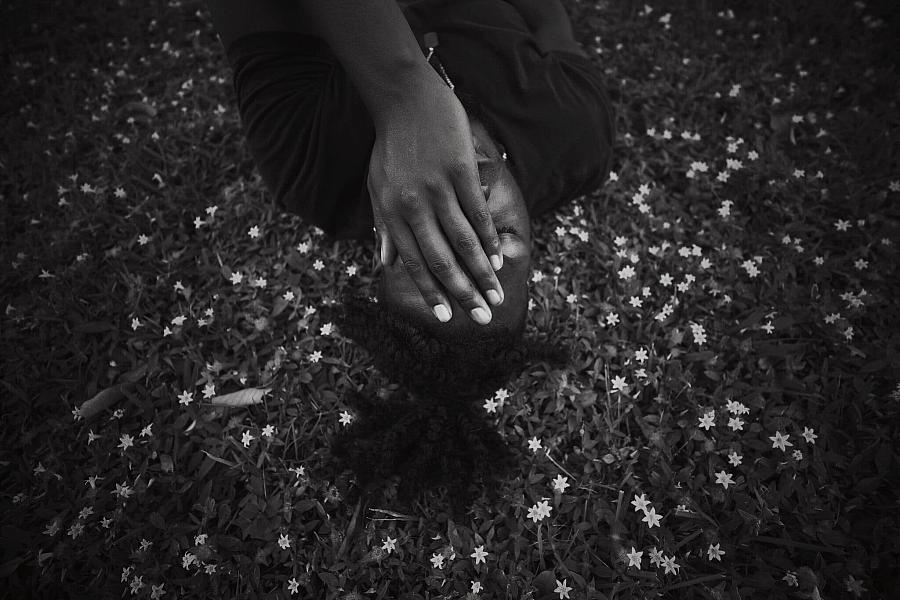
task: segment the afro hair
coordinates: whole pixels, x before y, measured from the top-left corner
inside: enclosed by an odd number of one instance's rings
[[[476,482],[491,483],[508,474],[517,464],[517,457],[486,418],[482,403],[533,361],[546,361],[552,366],[563,366],[571,357],[564,347],[524,337],[525,314],[514,329],[486,329],[475,334],[449,330],[437,335],[386,303],[373,301],[368,296],[344,290],[335,320],[342,335],[355,341],[370,354],[378,370],[399,387],[392,397],[367,392],[353,391],[344,399],[358,414],[351,425],[333,438],[330,451],[340,469],[352,469],[360,492],[367,496],[396,475],[400,479],[396,498],[404,506],[424,492],[445,485],[453,517],[462,516],[477,496]]]

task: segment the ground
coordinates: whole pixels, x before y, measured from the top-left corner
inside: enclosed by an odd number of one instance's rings
[[[441,493],[428,495],[406,514],[391,504],[392,488],[362,515],[344,497],[347,481],[320,475],[329,438],[355,417],[341,401],[346,391],[374,377],[368,357],[322,316],[344,286],[367,289],[373,278],[372,246],[327,242],[320,230],[273,209],[244,148],[226,63],[201,2],[0,3],[4,32],[0,204],[3,212],[0,257],[3,398],[0,586],[10,597],[271,598],[888,598],[897,587],[900,378],[900,312],[897,305],[900,181],[897,93],[898,23],[890,2],[567,2],[580,41],[607,77],[617,112],[614,169],[603,188],[537,221],[528,332],[551,332],[574,350],[565,370],[534,366],[485,401],[485,415],[521,453],[520,472],[504,483],[498,502],[477,501],[463,522],[450,521]]]

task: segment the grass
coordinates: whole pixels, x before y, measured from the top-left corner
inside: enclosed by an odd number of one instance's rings
[[[614,173],[602,189],[536,221],[530,331],[553,332],[573,348],[574,362],[562,371],[536,364],[494,396],[500,407],[486,415],[521,452],[521,470],[492,505],[479,500],[463,523],[449,520],[441,494],[428,495],[405,513],[393,505],[390,484],[380,504],[363,511],[342,499],[351,482],[327,470],[328,439],[342,427],[343,393],[375,376],[367,357],[322,318],[342,287],[372,285],[372,245],[333,242],[295,217],[274,212],[243,145],[226,63],[202,4],[194,2],[6,4],[2,116],[2,455],[0,588],[5,597],[276,598],[539,598],[599,598],[888,598],[897,589],[900,374],[897,302],[900,182],[897,94],[897,23],[888,3],[738,2],[569,3],[579,37],[606,73],[618,112]]]

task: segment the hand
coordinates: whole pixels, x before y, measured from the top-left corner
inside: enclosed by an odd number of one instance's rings
[[[459,100],[432,70],[432,76],[422,78],[403,101],[376,123],[376,137],[370,160],[367,184],[372,203],[375,225],[381,239],[383,262],[390,265],[396,251],[427,304],[433,308],[443,304],[450,316],[451,307],[446,294],[452,295],[477,323],[486,324],[492,315],[484,296],[491,290],[497,291],[492,304],[502,303],[503,292],[494,271],[503,267],[500,243],[479,181],[468,117]],[[468,269],[472,280],[457,261],[457,256]],[[481,317],[471,311],[479,308],[485,312]]]

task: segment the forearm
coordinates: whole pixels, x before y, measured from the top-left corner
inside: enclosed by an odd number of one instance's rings
[[[395,0],[301,0],[302,9],[320,37],[327,42],[361,95],[373,119],[376,129],[384,127],[398,103],[415,91],[425,79],[438,77],[427,62],[403,14]]]

